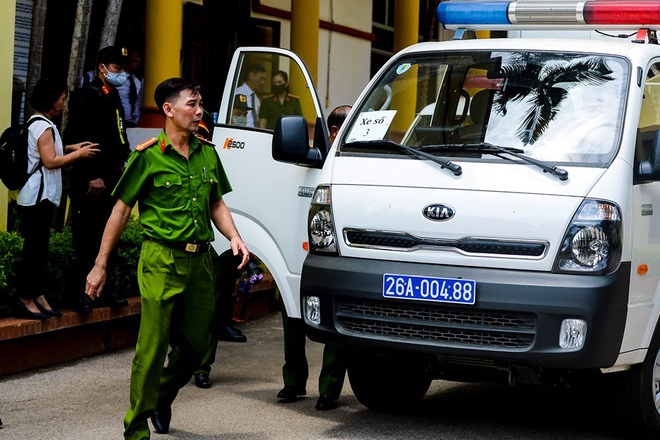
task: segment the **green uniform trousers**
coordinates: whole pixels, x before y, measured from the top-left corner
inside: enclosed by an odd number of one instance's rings
[[[170,407],[180,388],[186,385],[209,345],[214,306],[212,262],[210,252],[195,254],[170,248],[153,240],[145,240],[142,246],[138,268],[138,281],[141,297],[141,322],[131,372],[130,395],[130,407],[124,419],[124,439],[140,439],[151,438],[148,420],[154,409]],[[164,367],[166,356],[169,360]]]
[[[308,377],[308,364],[305,351],[306,339],[303,319],[290,318],[287,314],[284,304],[280,301],[284,334],[284,345],[285,363],[282,369],[284,385],[306,389],[306,384]],[[347,366],[347,356],[343,347],[325,345],[323,353],[322,369],[319,376],[319,395],[328,395],[336,399],[340,396],[345,378]]]

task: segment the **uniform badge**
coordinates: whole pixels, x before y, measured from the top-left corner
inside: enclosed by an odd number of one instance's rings
[[[134,147],[134,149],[138,151],[142,151],[147,148],[153,145],[157,142],[158,138],[157,137],[153,137],[141,143]]]

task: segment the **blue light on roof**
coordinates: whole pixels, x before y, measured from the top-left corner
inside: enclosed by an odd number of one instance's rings
[[[486,23],[496,25],[506,25],[510,24],[507,14],[507,11],[510,1],[503,1],[501,2],[442,2],[438,5],[437,14],[438,21],[444,24],[450,23],[453,24],[482,24]]]

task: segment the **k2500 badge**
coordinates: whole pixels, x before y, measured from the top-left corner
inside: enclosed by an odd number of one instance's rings
[[[455,214],[455,210],[447,205],[437,204],[429,205],[424,208],[422,213],[427,219],[435,221],[445,221],[451,219]]]
[[[244,149],[245,147],[245,143],[241,141],[234,140],[234,138],[226,138],[226,140],[224,144],[223,149],[233,149],[231,148],[240,149]]]

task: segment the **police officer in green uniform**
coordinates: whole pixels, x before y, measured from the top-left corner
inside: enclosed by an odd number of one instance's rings
[[[138,281],[141,297],[141,323],[132,366],[130,390],[130,407],[124,419],[124,439],[150,439],[149,417],[157,433],[168,433],[172,412],[172,404],[178,392],[190,379],[209,345],[214,308],[212,255],[210,242],[214,239],[213,224],[229,241],[233,254],[242,257],[238,270],[249,261],[249,252],[236,228],[229,210],[222,198],[231,188],[214,146],[209,142],[195,136],[202,114],[202,99],[198,84],[179,78],[171,78],[158,85],[154,95],[155,101],[165,118],[165,127],[159,136],[136,146],[129,159],[125,170],[113,193],[118,199],[106,226],[94,267],[88,275],[85,291],[92,298],[100,296],[105,282],[108,259],[131,215],[132,207],[138,202],[140,224],[144,227],[144,239],[138,265]]]
[[[78,310],[82,313],[90,313],[92,304],[83,293],[85,278],[93,266],[105,225],[116,202],[110,193],[120,178],[125,162],[131,152],[124,125],[124,111],[117,89],[128,77],[124,69],[128,61],[127,50],[119,46],[108,46],[99,51],[96,58],[97,76],[89,85],[72,93],[69,109],[69,118],[64,137],[67,144],[91,141],[98,144],[100,152],[92,158],[83,162],[73,164],[67,191],[71,201],[71,222],[73,245],[78,261],[77,282],[80,288],[75,290],[79,297]],[[114,297],[108,288],[103,300],[110,306],[122,306],[127,304],[126,299]]]
[[[273,74],[271,88],[272,94],[263,98],[259,112],[259,127],[273,130],[278,119],[285,115],[295,115],[302,116],[302,111],[299,99],[297,96],[288,93],[288,76],[286,72],[282,71],[278,71]]]

